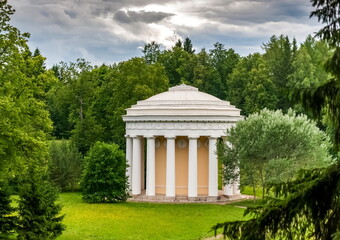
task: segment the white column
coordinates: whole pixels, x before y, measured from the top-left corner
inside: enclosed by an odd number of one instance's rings
[[[141,194],[141,139],[142,138],[134,136],[136,137],[133,137],[133,142],[132,161],[132,184],[131,188],[132,190],[132,194],[135,195]]]
[[[233,194],[235,195],[239,195],[241,194],[240,189],[240,177],[238,174],[237,180],[234,182],[233,187]],[[239,175],[239,170],[240,172],[239,168],[236,168],[236,171]]]
[[[132,174],[132,142],[132,138],[130,136],[126,135],[126,157],[128,166],[127,167],[127,175],[128,179],[129,187],[131,190]]]
[[[167,139],[166,161],[166,196],[169,197],[175,197],[175,136],[165,136]]]
[[[189,145],[188,174],[188,197],[197,197],[197,142],[198,136],[189,136]]]
[[[226,184],[224,187],[224,195],[228,196],[232,196],[234,193],[234,191],[233,184]]]
[[[216,137],[210,137],[209,140],[209,186],[208,195],[211,196],[218,196],[218,164],[216,150],[217,152],[216,145]]]
[[[146,195],[149,196],[155,196],[155,139],[152,135],[152,137],[147,137],[147,161],[146,180]]]

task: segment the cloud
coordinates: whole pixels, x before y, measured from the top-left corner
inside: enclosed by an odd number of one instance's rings
[[[47,58],[48,66],[61,61],[74,61],[78,58],[85,58],[89,61],[98,64],[102,62],[110,63],[125,60],[131,57],[140,56],[141,52],[138,47],[154,40],[169,49],[180,38],[190,37],[196,49],[212,47],[215,42],[220,42],[244,55],[256,50],[260,51],[262,42],[267,42],[273,34],[295,36],[298,41],[303,41],[307,34],[312,34],[321,27],[315,20],[309,20],[309,14],[312,9],[310,3],[305,0],[197,0],[142,0],[37,0],[19,0],[11,3],[17,11],[13,17],[12,23],[23,32],[31,32],[31,38],[29,43],[32,48],[38,47]]]
[[[142,22],[149,23],[156,23],[170,16],[173,16],[174,14],[162,12],[156,12],[152,11],[148,12],[141,10],[143,11],[127,11],[127,12],[120,10],[114,14],[114,19],[122,23]]]

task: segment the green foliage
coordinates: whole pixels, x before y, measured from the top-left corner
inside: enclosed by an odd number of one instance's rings
[[[295,178],[298,170],[302,168],[307,169],[318,167],[323,167],[328,165],[332,162],[328,152],[330,144],[325,133],[321,131],[304,115],[296,116],[294,112],[290,110],[285,116],[281,111],[272,111],[264,109],[259,113],[253,114],[227,131],[227,139],[230,144],[223,144],[219,146],[219,154],[225,166],[224,175],[225,182],[232,182],[237,178],[238,174],[237,167],[240,166],[241,181],[241,185],[251,185],[255,187],[259,183],[263,188],[269,183],[287,181]]]
[[[144,55],[144,58],[147,63],[148,64],[152,64],[157,62],[160,52],[160,44],[159,44],[154,41],[150,42],[152,43],[145,44],[143,49],[142,51]]]
[[[74,191],[79,189],[81,174],[83,167],[83,157],[73,142],[69,141],[61,140],[63,141],[52,141],[49,148],[50,158],[50,168],[49,172],[51,181],[59,188],[63,191]]]
[[[42,164],[46,163],[46,135],[51,129],[51,123],[48,112],[44,101],[46,93],[55,79],[51,72],[44,69],[44,58],[40,55],[32,55],[27,45],[27,40],[28,34],[21,34],[19,30],[9,24],[10,18],[14,11],[7,1],[3,0],[0,4],[0,80],[0,168],[0,178],[6,178],[18,175],[18,172],[24,173],[27,168],[27,162],[39,160]]]
[[[64,217],[65,216],[60,216],[61,206],[55,203],[58,196],[58,192],[51,184],[37,167],[31,167],[22,184],[19,194],[19,198],[18,212],[19,216],[18,225],[18,239],[23,240],[40,240],[55,239],[62,234],[62,232],[66,227],[61,223]]]
[[[82,188],[83,198],[86,202],[95,203],[104,202],[104,203],[125,201],[129,197],[127,190],[128,186],[126,172],[126,160],[124,152],[120,150],[116,144],[110,144],[98,142],[91,148],[85,160],[85,166],[82,178]]]
[[[240,60],[229,76],[228,82],[229,92],[228,94],[230,102],[235,105],[242,110],[242,114],[248,115],[252,113],[257,112],[264,108],[275,109],[278,101],[278,99],[274,92],[275,86],[271,80],[270,73],[261,55],[256,53],[257,54],[252,54]]]
[[[14,210],[15,210],[11,205],[10,193],[6,183],[0,182],[0,239],[8,239],[9,236],[13,234],[16,227],[16,225],[17,217],[13,215]]]
[[[339,202],[340,190],[340,165],[339,163],[327,168],[316,169],[300,172],[296,180],[286,183],[282,183],[273,185],[269,188],[275,193],[276,198],[269,199],[266,205],[254,208],[248,208],[245,214],[251,214],[255,217],[249,221],[226,222],[213,226],[213,231],[222,228],[225,236],[229,239],[247,239],[251,240],[282,239],[305,239],[326,240],[337,239],[331,237],[336,237],[340,231],[340,206]]]
[[[295,56],[296,47],[296,43],[293,39],[292,43],[287,36],[281,35],[278,37],[274,35],[270,38],[269,42],[263,45],[263,49],[265,50],[265,54],[263,56],[271,76],[273,82],[275,86],[275,93],[278,99],[278,101],[276,109],[281,109],[285,111],[292,106],[288,97],[289,93],[286,86],[289,80],[289,76],[295,71],[292,64]]]

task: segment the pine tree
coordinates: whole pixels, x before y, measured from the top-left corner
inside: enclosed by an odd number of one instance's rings
[[[55,203],[58,195],[56,190],[47,179],[45,175],[40,173],[38,169],[34,168],[31,168],[22,185],[19,194],[19,204],[18,211],[19,215],[18,228],[18,240],[45,240],[54,239],[61,235],[66,226],[61,223],[65,215],[60,215],[61,207],[60,205]]]
[[[13,215],[14,210],[16,210],[9,204],[11,204],[10,193],[8,188],[4,182],[0,182],[0,239],[6,239],[15,232],[14,231],[14,230],[16,226],[16,222],[17,218]]]

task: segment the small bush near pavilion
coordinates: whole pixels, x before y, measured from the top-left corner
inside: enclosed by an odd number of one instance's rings
[[[128,187],[126,172],[126,160],[124,152],[120,150],[116,144],[110,144],[99,142],[97,142],[90,150],[87,157],[85,159],[85,165],[82,180],[82,192],[84,201],[92,203],[108,203],[125,201],[129,196],[127,191]]]

